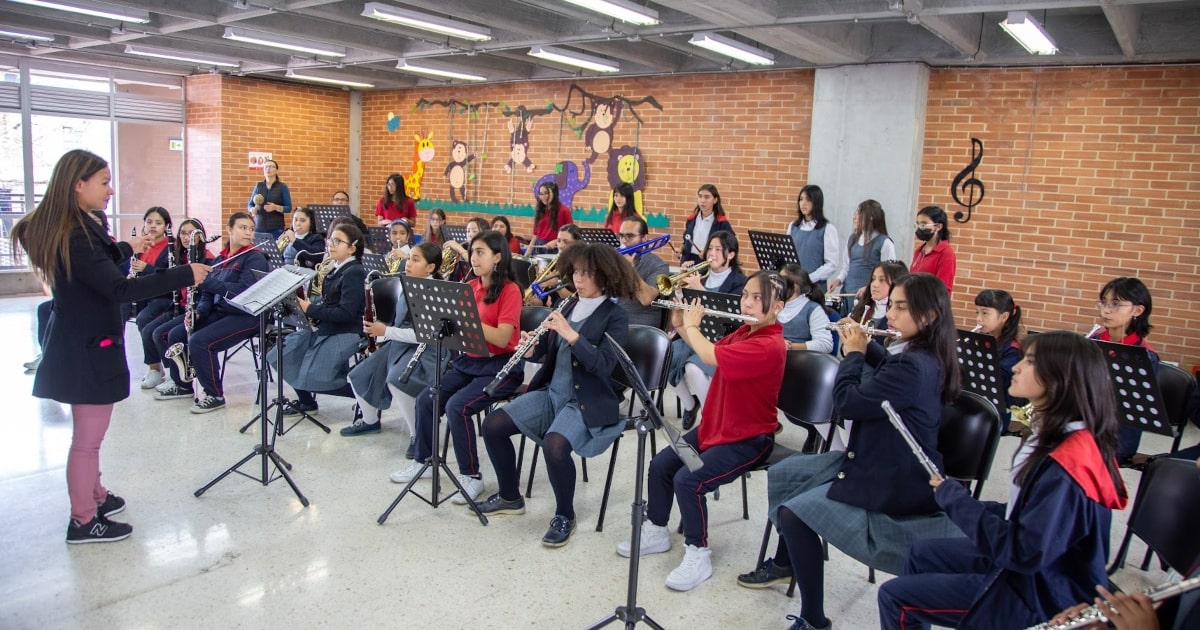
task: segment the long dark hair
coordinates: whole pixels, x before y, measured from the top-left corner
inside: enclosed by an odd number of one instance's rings
[[[56,164],[41,201],[34,210],[16,223],[11,232],[11,238],[19,244],[29,257],[31,264],[46,285],[54,289],[59,271],[64,272],[66,281],[70,282],[72,278],[69,242],[72,230],[77,226],[84,228],[84,235],[89,234],[83,223],[85,219],[75,191],[76,183],[90,179],[109,166],[104,159],[90,152],[77,149],[65,153]]]
[[[726,252],[733,252],[734,256],[730,264],[730,268],[740,273],[743,271],[738,256],[739,249],[736,235],[728,231],[722,230],[711,233],[705,246],[703,254],[703,258],[707,260],[708,254],[713,240],[718,240]]]
[[[865,234],[876,234],[887,236],[886,218],[883,208],[877,200],[867,199],[860,203],[856,210],[860,216],[858,229],[852,234],[848,242],[852,244]]]
[[[808,272],[803,269],[798,263],[788,263],[782,267],[781,274],[793,283],[792,296],[801,295],[818,304],[818,307],[824,307],[825,296],[819,285],[812,281]]]
[[[903,261],[895,260],[878,262],[872,270],[872,281],[875,270],[882,270],[889,283],[889,291],[899,281],[910,274],[908,267]],[[864,298],[858,301],[850,315],[854,321],[861,322],[865,313],[874,314],[877,304],[870,292],[870,282],[868,282]]]
[[[618,254],[613,247],[599,243],[588,243],[584,242],[565,250],[558,259],[557,270],[564,281],[570,282],[575,270],[583,270],[591,273],[593,279],[602,294],[606,297],[636,299],[642,282],[630,264]]]
[[[152,214],[158,214],[160,218],[164,221],[165,227],[169,228],[173,227],[172,219],[168,211],[164,208],[160,206],[152,206],[143,215],[144,222]]]
[[[506,215],[496,215],[491,220],[491,224],[489,228],[498,222],[504,225],[505,229],[502,235],[509,239],[513,238],[513,234],[510,221]]]
[[[413,250],[419,250],[427,263],[431,263],[434,267],[430,277],[434,279],[442,279],[439,271],[443,261],[443,249],[436,244],[431,242],[426,241],[413,246]]]
[[[813,219],[816,223],[816,228],[818,229],[829,223],[823,212],[823,191],[819,186],[810,184],[802,187],[797,196],[797,219],[791,224],[798,229],[805,219],[799,205],[803,196],[807,196],[812,204],[812,215]]]
[[[626,199],[626,204],[620,215],[621,221],[639,216],[634,205],[634,198],[635,192],[631,184],[627,183],[622,183],[613,189],[613,201],[611,202],[609,211],[603,224],[607,226],[611,223],[614,216],[618,211],[615,201],[615,197],[618,193]]]
[[[1113,298],[1129,301],[1135,306],[1143,306],[1144,310],[1141,315],[1133,317],[1126,329],[1125,334],[1135,333],[1143,339],[1148,336],[1152,327],[1149,321],[1152,310],[1152,301],[1150,293],[1145,284],[1136,277],[1118,277],[1108,282],[1101,290],[1099,296],[1099,300],[1105,300],[1108,293],[1112,293]]]
[[[492,252],[501,255],[501,259],[493,270],[484,300],[484,304],[493,304],[498,300],[502,291],[507,283],[515,282],[511,263],[512,257],[508,242],[501,233],[495,230],[488,229],[480,232],[471,240],[468,249],[473,249],[475,242],[480,241]]]
[[[948,405],[957,398],[960,387],[960,376],[957,355],[957,333],[949,294],[943,282],[934,275],[926,273],[909,274],[892,286],[892,294],[898,286],[904,289],[909,313],[919,330],[909,341],[907,349],[924,349],[933,354],[942,372],[941,401]],[[895,308],[893,301],[889,298],[889,308]]]
[[[715,186],[711,184],[704,184],[699,187],[697,193],[700,191],[707,191],[715,198],[714,207],[714,216],[719,217],[725,217],[726,213],[723,207],[720,194]],[[693,216],[699,215],[700,209],[698,203],[692,212]]]
[[[198,234],[197,241],[197,247],[204,248],[203,242],[207,240],[207,233],[202,223],[197,218],[184,218],[179,225],[179,232],[176,233],[174,239],[175,256],[176,264],[184,264],[184,261],[193,262],[205,263],[205,260],[198,260],[194,261],[190,260],[190,244],[183,241],[182,233],[183,227],[190,224]]]
[[[1008,348],[1017,340],[1020,330],[1021,310],[1009,293],[1003,290],[985,289],[975,297],[974,304],[980,307],[992,308],[1001,313],[1007,313],[1009,316],[997,337],[999,341],[999,351]]]
[[[544,187],[550,191],[551,195],[551,199],[548,204],[544,203],[538,198],[533,222],[535,227],[539,224],[542,218],[549,212],[549,223],[555,232],[559,230],[558,213],[561,207],[561,202],[559,196],[559,189],[556,183],[552,181],[548,181],[538,185],[538,190]]]
[[[445,212],[440,208],[434,208],[430,213],[431,217],[435,215],[439,216],[443,223],[439,226],[437,235],[433,233],[432,222],[427,221],[423,234],[422,241],[431,241],[440,245],[445,243],[446,239],[446,234],[445,229],[447,220]]]
[[[939,224],[943,227],[937,234],[939,241],[951,241],[951,236],[946,213],[941,207],[934,205],[922,207],[916,215],[926,217],[935,224]]]
[[[297,214],[303,214],[309,219],[309,234],[316,234],[320,233],[320,225],[319,225],[314,211],[307,207],[296,207],[293,212],[293,217]]]
[[[405,183],[403,177],[397,173],[392,173],[385,182],[385,188],[383,197],[385,204],[390,203],[395,205],[397,209],[402,209],[404,201],[408,199],[405,187]],[[396,181],[396,192],[392,195],[387,191],[386,182]]]
[[[1035,357],[1032,364],[1036,377],[1045,389],[1045,408],[1035,408],[1036,442],[1033,451],[1017,471],[1014,479],[1020,485],[1027,475],[1067,437],[1066,424],[1076,421],[1083,421],[1094,438],[1119,496],[1126,497],[1126,491],[1116,463],[1118,423],[1112,382],[1103,353],[1096,344],[1078,334],[1065,331],[1049,331],[1024,338],[1021,345],[1022,352]]]
[[[751,282],[757,282],[760,290],[762,307],[765,315],[769,315],[776,301],[787,302],[793,296],[797,286],[796,282],[776,272],[760,270],[747,279],[747,285]]]

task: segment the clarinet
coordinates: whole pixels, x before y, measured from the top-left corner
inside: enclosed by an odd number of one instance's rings
[[[400,383],[404,384],[408,383],[412,372],[418,364],[428,345],[427,343],[422,342],[417,347],[417,348],[399,379]]]
[[[1079,612],[1076,616],[1061,623],[1056,624],[1049,621],[1030,627],[1026,630],[1067,630],[1086,627],[1095,623],[1107,623],[1109,619],[1101,608],[1094,605]],[[1159,585],[1142,591],[1154,604],[1200,587],[1200,577],[1194,577],[1174,584],[1170,583]]]
[[[133,270],[132,264],[133,260],[138,256],[135,253],[130,260],[130,269],[127,275],[127,279],[132,279],[137,276],[137,272]],[[131,229],[131,238],[137,238],[137,230],[136,226]]]
[[[173,269],[177,263],[175,255],[175,244],[170,226],[166,226],[165,237],[168,242],[167,250],[168,258],[168,268]],[[174,289],[171,294],[171,316],[174,317],[178,316],[179,306],[179,289]]]
[[[366,274],[364,292],[365,290],[364,321],[370,323],[375,322],[375,313],[374,298],[372,286],[374,279],[383,275],[379,270],[373,270]],[[377,342],[374,335],[367,334],[367,345],[365,349],[365,354],[369,356],[377,350]]]
[[[518,345],[509,361],[505,364],[490,383],[485,388],[485,393],[491,396],[509,374],[524,358],[524,354],[534,346],[548,329],[543,321],[524,342]],[[567,306],[575,301],[576,294],[573,294],[561,302],[554,312],[561,314]]]

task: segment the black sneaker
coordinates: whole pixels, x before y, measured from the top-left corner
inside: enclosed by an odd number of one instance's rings
[[[405,458],[412,461],[415,457],[416,439],[414,435],[410,440],[408,447],[405,453]]]
[[[555,548],[563,546],[567,543],[576,526],[576,521],[560,515],[555,515],[552,520],[542,540],[543,546]]]
[[[164,400],[184,398],[194,398],[194,391],[190,388],[185,388],[178,385],[175,385],[165,390],[155,392],[154,398],[158,400]]]
[[[91,521],[81,524],[74,519],[70,519],[66,539],[67,544],[78,544],[112,542],[126,539],[132,534],[132,525],[110,521],[98,513]]]
[[[226,403],[223,397],[207,396],[195,404],[190,408],[190,412],[194,414],[206,414],[224,408]]]
[[[794,574],[791,565],[779,566],[775,564],[772,558],[767,558],[756,570],[738,576],[737,581],[739,585],[749,588],[762,588],[776,584],[788,584]]]
[[[97,513],[106,518],[117,514],[125,510],[126,504],[124,499],[110,492],[108,492],[104,502],[98,505]]]
[[[304,403],[297,401],[291,401],[284,407],[283,416],[296,416],[302,413],[314,413],[318,411],[318,405],[315,403]]]
[[[477,504],[479,511],[486,515],[502,514],[519,515],[525,513],[525,503],[523,498],[519,497],[515,500],[507,500],[500,497],[499,493],[495,493],[486,500]]]
[[[691,430],[695,425],[700,406],[696,406],[689,410],[683,410],[681,418],[682,429],[685,431]]]
[[[368,423],[358,420],[352,424],[339,430],[342,436],[353,436],[369,434],[377,434],[381,432],[381,423],[377,422],[373,423]]]

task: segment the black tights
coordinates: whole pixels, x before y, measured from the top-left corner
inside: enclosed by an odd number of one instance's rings
[[[506,500],[516,500],[521,497],[515,450],[511,437],[521,432],[505,411],[499,410],[488,415],[482,426],[482,436],[497,477],[500,497]],[[543,439],[542,449],[549,477],[557,503],[556,514],[571,519],[575,518],[573,505],[576,477],[576,472],[570,442],[559,433],[548,433]]]
[[[777,566],[790,560],[801,599],[801,616],[812,626],[817,628],[827,627],[829,623],[823,610],[824,554],[821,539],[812,529],[790,510],[785,507],[780,507],[778,517],[780,537],[774,560]]]

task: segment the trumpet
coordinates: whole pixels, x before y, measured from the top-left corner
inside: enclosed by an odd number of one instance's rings
[[[660,295],[663,296],[669,296],[675,293],[682,288],[684,279],[688,276],[697,273],[701,273],[700,278],[704,280],[710,273],[709,269],[710,265],[709,261],[704,261],[688,268],[675,275],[664,274],[657,276],[655,283]]]
[[[276,246],[280,253],[281,253],[286,249],[287,245],[291,242],[292,238],[289,234],[289,230],[285,230],[276,241]]]
[[[556,268],[557,260],[556,257],[526,290],[523,299],[528,300],[535,292],[534,286],[540,287],[544,285],[552,278],[557,278]],[[538,298],[545,299],[544,295],[538,293]]]
[[[544,320],[531,334],[526,340],[517,346],[512,356],[485,388],[485,391],[490,397],[494,392],[520,362],[524,360],[524,356],[538,341],[548,329]],[[577,294],[573,294],[557,306],[554,312],[561,314],[567,306],[574,302]]]
[[[758,323],[758,319],[751,316],[705,308],[702,308],[705,316],[738,320],[749,324]],[[693,308],[688,304],[663,300],[656,300],[651,303],[651,306],[673,310],[687,310]]]
[[[845,324],[847,326],[858,326],[867,336],[885,336],[899,339],[904,335],[900,331],[889,329],[880,329],[870,325],[855,323]],[[826,324],[826,328],[833,331],[839,331],[843,327],[840,321]]]

